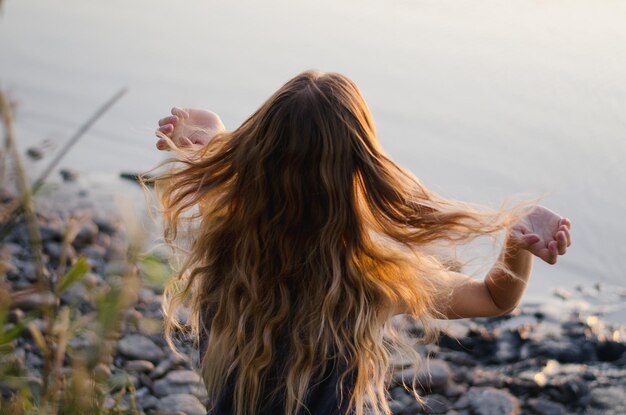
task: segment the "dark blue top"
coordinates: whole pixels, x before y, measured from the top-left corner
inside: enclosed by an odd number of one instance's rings
[[[353,415],[354,411],[348,413],[347,408],[349,400],[349,395],[340,400],[338,388],[339,380],[339,372],[336,365],[329,365],[321,376],[321,380],[310,386],[305,403],[307,410],[301,410],[299,414],[306,415]],[[231,376],[227,381],[213,409],[208,411],[206,415],[233,415],[233,399],[235,384],[235,377]],[[279,395],[273,399],[261,399],[262,406],[256,415],[275,415],[284,414],[284,395]],[[269,396],[272,390],[286,390],[279,385],[285,380],[276,376],[277,370],[275,366],[270,370],[267,383],[264,387],[264,395]],[[204,355],[207,345],[207,337],[205,332],[201,330],[199,345],[200,358]],[[350,390],[344,386],[344,390]]]

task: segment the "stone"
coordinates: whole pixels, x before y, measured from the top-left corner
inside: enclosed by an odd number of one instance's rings
[[[418,373],[417,380],[418,384],[425,390],[440,390],[446,387],[451,377],[451,372],[448,364],[444,361],[436,359],[430,359],[423,365],[422,370]]]
[[[170,372],[163,378],[154,382],[154,393],[157,397],[161,397],[173,394],[190,394],[202,399],[207,397],[206,389],[199,374],[191,370],[177,370]]]
[[[520,338],[518,334],[510,331],[505,331],[498,336],[498,340],[496,344],[495,358],[498,362],[505,363],[516,361],[519,359],[519,353],[521,342]]]
[[[454,383],[450,382],[446,387],[444,391],[444,395],[449,398],[456,398],[467,392],[467,388],[465,385],[461,385]]]
[[[202,403],[194,395],[186,394],[172,394],[160,399],[157,408],[157,414],[163,414],[182,413],[186,415],[206,415],[206,409]]]
[[[73,241],[73,245],[77,247],[84,247],[94,242],[98,233],[98,227],[93,221],[89,220],[82,223]]]
[[[155,379],[162,377],[166,373],[171,369],[172,365],[172,361],[169,359],[165,359],[158,363],[158,364],[150,373],[150,378]]]
[[[493,371],[481,368],[477,368],[467,374],[468,383],[474,386],[481,387],[490,387],[501,388],[504,382],[501,374]]]
[[[152,362],[157,362],[164,357],[164,351],[146,336],[135,334],[130,334],[123,337],[118,343],[118,352],[129,359],[138,360],[148,360]]]
[[[619,360],[624,354],[626,350],[626,344],[609,340],[597,343],[596,352],[599,360],[605,362],[611,362]]]
[[[153,370],[155,366],[153,363],[147,360],[132,360],[126,362],[125,366],[124,366],[127,371],[136,372],[149,372]]]
[[[27,149],[26,153],[29,158],[33,160],[37,161],[43,158],[44,156],[44,152],[41,148],[37,147],[31,147]]]
[[[96,244],[88,245],[81,250],[81,254],[85,256],[94,261],[103,261],[106,254],[106,249]]]
[[[149,410],[157,408],[160,402],[158,398],[151,395],[146,396],[139,399],[139,404],[142,408],[144,410]]]
[[[63,240],[64,234],[63,230],[60,228],[45,224],[44,225],[40,225],[39,229],[41,238],[43,242],[52,241],[60,242]]]
[[[423,397],[423,403],[421,406],[422,411],[427,414],[446,414],[451,407],[450,403],[444,396],[437,394],[429,395]]]
[[[19,264],[19,271],[20,277],[31,283],[35,283],[37,280],[37,270],[36,265],[32,262],[23,262]]]
[[[74,182],[78,179],[79,175],[77,171],[65,168],[60,170],[59,173],[61,176],[63,181],[66,182]]]
[[[558,403],[553,402],[543,399],[531,399],[527,401],[527,406],[532,410],[534,414],[539,415],[566,415],[566,410],[564,406]]]
[[[466,395],[473,415],[518,415],[521,413],[519,400],[506,391],[488,387],[485,388],[471,387]]]
[[[399,370],[394,374],[393,379],[396,384],[402,384],[411,385],[415,376],[416,385],[426,391],[439,390],[443,389],[447,385],[451,378],[451,372],[449,366],[445,361],[437,359],[430,359],[423,362],[419,368],[411,367]]]
[[[111,368],[107,365],[103,363],[100,363],[94,367],[94,372],[93,374],[95,379],[101,382],[107,381],[111,376]]]
[[[392,414],[395,415],[403,415],[406,413],[405,410],[406,405],[402,402],[394,400],[392,400],[388,402],[388,404]]]
[[[580,375],[564,375],[551,380],[545,389],[549,396],[555,401],[568,405],[575,404],[582,406],[588,405],[591,400],[590,388]]]
[[[61,243],[54,241],[48,241],[43,244],[44,252],[46,254],[50,257],[56,260],[58,260],[61,255],[62,249]]]
[[[617,386],[612,386],[608,387],[603,387],[595,388],[591,393],[592,398],[591,402],[592,406],[602,410],[603,413],[626,414],[626,388]]]
[[[576,341],[567,339],[547,339],[541,342],[530,342],[523,345],[520,352],[520,359],[526,359],[536,357],[551,359],[564,363],[586,363],[595,360],[595,350],[592,344],[584,339]]]
[[[116,233],[116,227],[114,223],[109,219],[104,217],[97,217],[93,219],[93,221],[97,226],[99,231],[105,234],[110,236]]]

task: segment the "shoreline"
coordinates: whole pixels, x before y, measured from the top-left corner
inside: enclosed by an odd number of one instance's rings
[[[419,413],[461,415],[488,414],[626,414],[626,327],[606,320],[596,314],[608,305],[602,304],[605,288],[592,286],[568,293],[562,291],[553,301],[524,303],[510,315],[503,317],[442,322],[444,332],[437,343],[418,346],[424,357],[430,356],[417,370],[405,362],[394,362],[391,368],[390,404],[395,415]],[[127,307],[119,318],[116,338],[111,343],[110,356],[94,366],[92,375],[101,379],[105,408],[132,413],[163,414],[177,411],[190,415],[205,414],[206,391],[196,370],[198,357],[190,338],[182,345],[184,356],[176,356],[167,347],[162,336],[161,309],[162,282],[152,275],[165,272],[154,261],[141,267],[140,284],[132,294]],[[68,266],[82,255],[92,268],[84,278],[65,291],[54,304],[57,310],[68,308],[79,318],[92,315],[97,308],[95,293],[108,290],[119,284],[128,265],[124,260],[132,232],[120,217],[97,200],[107,195],[82,190],[79,184],[62,184],[67,194],[51,187],[59,202],[45,203],[45,208],[38,211],[46,266],[50,273],[58,269],[67,220],[72,216],[80,217],[79,227],[66,258]],[[9,294],[34,287],[36,281],[26,230],[22,223],[0,244]],[[12,362],[21,372],[34,392],[42,386],[41,372],[45,359],[31,333],[25,331],[12,342],[14,349]],[[13,326],[27,314],[45,305],[46,297],[30,296],[10,306],[10,320]],[[69,370],[75,355],[93,347],[93,342],[102,341],[81,334],[70,338],[64,370]],[[419,404],[402,388],[400,379],[417,376],[425,406]],[[4,398],[11,395],[12,388],[0,377],[0,389]],[[609,294],[623,300],[625,292],[612,290]],[[35,317],[32,324],[44,327],[43,318]]]

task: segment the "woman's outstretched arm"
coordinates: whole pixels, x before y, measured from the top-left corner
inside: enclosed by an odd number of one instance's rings
[[[569,220],[543,207],[539,206],[509,231],[502,251],[497,262],[482,281],[477,280],[459,273],[451,273],[449,300],[441,303],[446,305],[440,312],[448,319],[497,316],[509,313],[518,305],[531,274],[534,255],[550,264],[555,264],[559,255],[564,255],[571,243],[570,230],[571,224]]]

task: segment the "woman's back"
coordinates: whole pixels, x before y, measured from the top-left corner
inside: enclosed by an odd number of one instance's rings
[[[329,362],[318,380],[308,390],[304,406],[298,415],[346,415],[352,413],[348,411],[349,392],[352,386],[346,385],[343,399],[338,388],[339,382],[339,371],[337,362]],[[283,383],[280,373],[284,372],[282,365],[286,364],[284,358],[288,353],[283,342],[279,348],[278,354],[284,359],[277,359],[268,373],[267,380],[263,385],[262,396],[266,397],[256,415],[273,415],[285,413],[285,400]],[[230,415],[235,412],[233,400],[235,384],[235,373],[228,378],[218,399],[213,402],[213,407],[208,410],[208,415]],[[200,333],[199,346],[199,352],[201,356],[206,352],[207,333],[203,329]],[[272,391],[279,391],[273,395]]]
[[[164,209],[166,241],[173,242],[186,221],[195,223],[178,277],[166,292],[166,339],[179,326],[174,311],[182,302],[191,305],[193,330],[201,337],[201,368],[214,414],[344,414],[350,411],[362,415],[367,406],[375,413],[390,413],[384,382],[392,349],[417,359],[417,353],[404,336],[389,330],[383,338],[382,325],[399,310],[422,320],[427,330],[429,318],[500,313],[504,310],[493,299],[518,292],[529,272],[528,257],[517,248],[542,243],[521,226],[511,255],[504,255],[506,266],[493,272],[493,297],[489,286],[472,283],[449,272],[447,265],[426,250],[436,241],[459,243],[509,228],[520,215],[509,212],[480,212],[433,194],[382,152],[367,105],[355,84],[341,74],[304,72],[285,84],[235,131],[217,133],[205,146],[194,152],[182,152],[182,166],[156,179]],[[565,251],[568,233],[562,229],[557,241],[550,241],[549,258]],[[548,213],[534,222],[544,227],[567,226]],[[514,289],[506,267],[510,265],[524,274]],[[174,127],[165,118],[161,133],[175,135]],[[191,139],[183,136],[179,142],[191,145]]]

